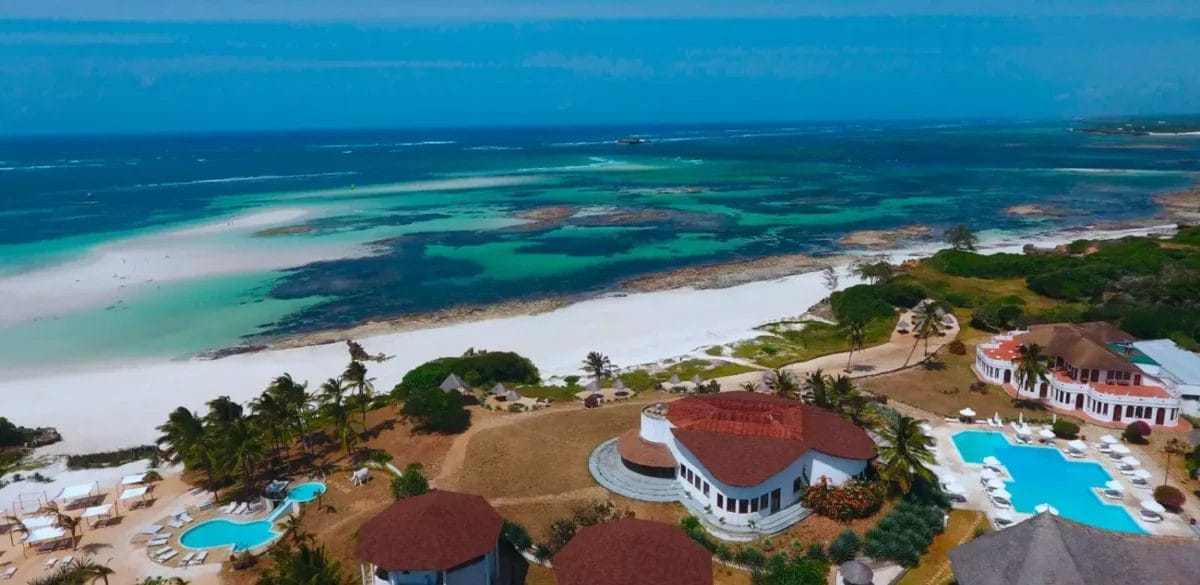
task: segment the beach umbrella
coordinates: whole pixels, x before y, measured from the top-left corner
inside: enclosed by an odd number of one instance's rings
[[[1129,455],[1122,457],[1119,461],[1123,464],[1130,467],[1136,467],[1140,466],[1140,460],[1135,457]]]
[[[1157,514],[1162,514],[1166,512],[1166,510],[1162,505],[1155,501],[1151,500],[1141,500],[1141,509]]]
[[[1017,434],[1024,436],[1028,436],[1032,434],[1032,430],[1027,426],[1019,426],[1016,430]]]
[[[1121,483],[1115,480],[1110,480],[1105,482],[1105,487],[1107,490],[1123,492],[1124,488]]]
[[[1073,440],[1068,443],[1068,447],[1073,450],[1081,452],[1085,450],[1087,446],[1085,442],[1078,440]]]
[[[673,375],[669,380],[668,382],[673,385],[677,385],[681,383],[681,381],[678,375]]]
[[[897,329],[901,330],[905,330],[909,329],[910,325],[907,321],[903,319],[899,321],[897,325]]]
[[[994,512],[994,518],[1005,523],[1010,524],[1014,522],[1015,520],[1010,510],[1002,509]]]
[[[600,392],[600,386],[597,381],[593,380],[586,385],[585,388],[588,392],[595,393]]]
[[[698,385],[702,384],[702,380],[698,375],[694,375],[691,381],[693,384]]]
[[[1150,472],[1144,469],[1138,469],[1133,471],[1132,476],[1139,479],[1147,480],[1151,479],[1152,475]]]
[[[964,417],[976,417],[976,412],[969,407],[959,410],[959,414]]]
[[[1025,426],[1025,423],[1023,419],[1023,413],[1019,413],[1018,422],[1019,426]]]
[[[1114,445],[1118,443],[1117,439],[1111,435],[1105,434],[1100,437],[1100,441],[1107,444]]]
[[[998,478],[999,476],[997,472],[991,469],[984,469],[980,474],[981,481],[984,482]]]
[[[497,383],[490,391],[492,395],[498,396],[502,396],[507,393],[507,389],[501,383]]]
[[[1002,480],[998,479],[991,479],[986,481],[985,486],[990,490],[997,491],[1006,489],[1006,485]]]
[[[926,422],[919,423],[919,427],[924,433],[928,434],[933,431],[933,426]]]
[[[1048,512],[1052,515],[1059,516],[1059,510],[1047,503],[1043,503],[1035,506],[1035,511],[1040,514]]]
[[[522,399],[521,395],[515,391],[508,391],[505,396],[506,396],[506,401],[511,402],[518,401]]]
[[[847,585],[872,585],[874,578],[873,570],[864,562],[857,560],[852,560],[841,565],[838,570],[842,577],[842,581]]]
[[[996,457],[992,456],[988,456],[983,459],[983,464],[986,466],[996,468],[1001,467],[1001,462]]]
[[[1116,454],[1123,455],[1127,455],[1131,453],[1130,449],[1124,445],[1120,444],[1115,444],[1111,447],[1111,451]]]
[[[622,391],[626,389],[625,384],[619,378],[615,380],[613,385],[613,389],[618,391]]]
[[[992,498],[998,500],[1002,500],[1006,502],[1011,502],[1012,494],[1005,489],[1001,489],[992,492],[991,495]]]
[[[1051,431],[1047,429],[1041,429],[1038,433],[1039,436],[1044,439],[1055,439],[1055,434]]]

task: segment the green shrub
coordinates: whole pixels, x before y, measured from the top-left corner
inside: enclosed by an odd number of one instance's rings
[[[391,492],[395,500],[399,500],[427,493],[429,490],[429,483],[422,471],[422,466],[418,463],[413,463],[408,465],[400,475],[394,477],[391,483]]]
[[[1073,440],[1077,437],[1080,429],[1079,425],[1069,421],[1063,420],[1059,420],[1053,423],[1052,430],[1056,437],[1063,439]]]
[[[905,308],[911,307],[932,295],[924,288],[915,284],[904,282],[891,281],[877,286],[877,296],[893,306]]]
[[[831,543],[829,547],[829,556],[832,561],[839,564],[852,560],[857,554],[861,547],[861,540],[854,531],[847,529],[838,535]]]
[[[847,322],[860,321],[864,323],[868,322],[875,318],[892,316],[895,312],[891,304],[882,298],[879,293],[879,287],[870,285],[857,285],[841,291],[835,291],[830,296],[830,303],[833,311],[839,322]]]
[[[955,339],[946,345],[948,353],[956,355],[966,355],[967,351],[966,345],[960,339]]]
[[[533,546],[533,542],[527,530],[522,524],[508,520],[504,520],[502,527],[502,536],[519,551],[529,550]]]
[[[453,372],[470,385],[485,387],[500,383],[535,384],[540,381],[540,374],[530,360],[513,352],[484,352],[465,356],[439,358],[425,363],[406,373],[399,385],[401,396],[396,397],[401,399],[418,390],[437,388]]]
[[[827,560],[826,552],[822,544],[818,542],[813,542],[808,545],[805,554],[805,558],[816,560]]]
[[[737,550],[734,554],[734,561],[739,564],[752,568],[760,568],[764,566],[766,561],[765,555],[757,549],[753,547],[745,546]]]
[[[445,392],[435,387],[431,389],[422,389],[411,392],[401,407],[401,414],[406,418],[414,421],[416,430],[428,432],[447,433],[459,433],[470,427],[471,413],[465,409],[458,394]]]
[[[1167,485],[1163,485],[1156,488],[1153,493],[1155,501],[1171,511],[1177,512],[1182,508],[1186,501],[1186,497],[1182,491],[1172,486]]]
[[[871,558],[891,560],[908,567],[915,566],[936,535],[944,531],[943,508],[937,505],[919,503],[912,500],[905,500],[875,526],[868,531],[863,542],[863,549]]]
[[[976,303],[975,299],[965,293],[959,292],[949,292],[944,295],[943,298],[946,302],[956,307],[968,308],[973,307]]]

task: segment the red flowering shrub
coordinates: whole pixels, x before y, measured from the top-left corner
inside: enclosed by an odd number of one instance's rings
[[[1142,444],[1148,443],[1146,439],[1151,433],[1151,427],[1145,421],[1134,421],[1127,426],[1123,433],[1125,440],[1131,443]]]
[[[1173,511],[1177,511],[1181,509],[1185,503],[1186,497],[1180,490],[1172,486],[1163,485],[1156,488],[1153,493],[1154,499],[1160,504],[1169,510]]]
[[[802,498],[802,504],[813,512],[840,522],[845,522],[869,516],[879,510],[883,500],[883,490],[876,484],[857,480],[851,481],[839,486],[831,486],[823,476],[817,483],[807,488]]]

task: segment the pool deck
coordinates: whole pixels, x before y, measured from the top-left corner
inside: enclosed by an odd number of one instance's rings
[[[969,424],[939,420],[927,420],[933,427],[932,436],[936,441],[935,454],[938,465],[936,469],[940,475],[956,477],[967,492],[965,502],[954,502],[955,507],[982,511],[989,515],[996,511],[986,496],[986,490],[979,480],[979,474],[983,467],[981,464],[965,463],[951,439],[954,435],[965,430],[999,432],[1003,433],[1008,441],[1015,444],[1015,433],[1008,425],[1003,428],[990,427],[985,423]],[[1159,536],[1172,536],[1197,537],[1196,533],[1192,531],[1183,514],[1166,513],[1162,523],[1146,523],[1138,517],[1140,501],[1144,499],[1152,499],[1153,488],[1136,488],[1117,469],[1114,461],[1090,446],[1104,431],[1084,433],[1090,438],[1086,458],[1071,460],[1097,462],[1116,480],[1126,488],[1125,500],[1121,501],[1102,499],[1107,504],[1122,505],[1138,525],[1149,534]],[[1161,482],[1163,472],[1142,445],[1127,445],[1143,463],[1143,467],[1154,475],[1150,482],[1156,486]],[[1019,522],[1032,516],[1012,510],[1013,517]],[[1058,448],[1065,448],[1065,441],[1057,440]]]

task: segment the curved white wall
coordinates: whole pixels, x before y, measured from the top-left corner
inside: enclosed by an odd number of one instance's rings
[[[665,417],[650,415],[643,411],[641,417],[639,436],[645,440],[656,443],[666,443],[669,435],[669,430],[673,427]]]

